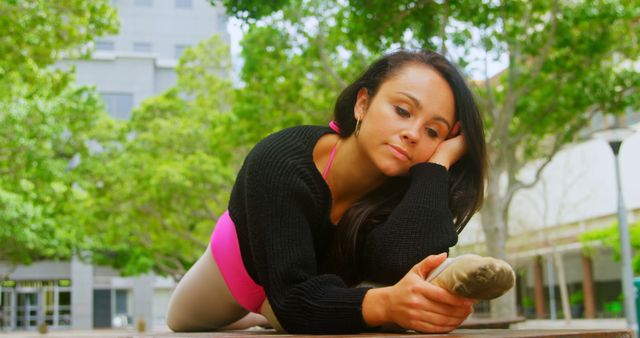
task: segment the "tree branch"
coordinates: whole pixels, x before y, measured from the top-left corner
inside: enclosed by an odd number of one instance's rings
[[[551,27],[547,34],[547,38],[545,44],[538,55],[537,55],[533,61],[532,71],[530,77],[533,79],[537,78],[541,71],[543,65],[546,60],[548,54],[554,41],[557,28],[557,19],[559,8],[557,0],[555,0],[553,4],[553,11],[551,14]],[[520,88],[520,92],[528,91],[531,84],[528,86],[524,86]]]
[[[172,231],[179,236],[193,243],[202,247],[206,247],[207,243],[204,242],[197,238],[191,233],[187,231],[173,227],[167,223],[157,210],[151,206],[147,204],[137,208],[144,213],[151,216],[159,222],[164,230]]]
[[[448,24],[449,20],[449,2],[448,0],[444,0],[443,7],[443,17],[442,22],[440,28],[440,37],[441,43],[440,52],[443,56],[447,54],[447,50],[445,40],[446,42],[446,28]]]
[[[539,181],[543,171],[548,165],[556,154],[566,142],[564,141],[569,135],[573,135],[576,131],[582,128],[583,124],[577,124],[567,129],[565,132],[556,135],[554,139],[553,145],[545,160],[543,162],[536,170],[534,178],[531,182],[525,183],[514,177],[513,184],[510,185],[505,195],[505,199],[510,202],[516,192],[521,189],[531,188]],[[594,104],[586,113],[585,121],[589,121],[599,110],[598,106]],[[518,170],[513,170],[511,171],[515,172]]]
[[[203,200],[202,203],[203,208],[204,208],[206,213],[210,219],[215,223],[213,224],[217,223],[217,222],[219,218],[209,207],[206,202],[206,201]]]
[[[320,57],[321,63],[326,74],[329,74],[336,82],[339,89],[345,88],[346,84],[344,80],[338,75],[333,67],[329,64],[325,49],[324,38],[324,33],[322,28],[319,28],[317,37],[318,47],[318,52]]]
[[[169,275],[173,278],[175,282],[178,282],[186,272],[182,265],[182,263],[176,258],[172,256],[161,256],[157,251],[154,255],[154,260],[156,264],[160,271]],[[165,263],[165,259],[171,261],[175,267],[172,267]]]

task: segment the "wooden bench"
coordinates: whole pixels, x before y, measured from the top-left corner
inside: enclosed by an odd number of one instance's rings
[[[528,329],[524,330],[506,329],[458,329],[448,334],[421,334],[412,332],[400,333],[386,333],[364,334],[346,336],[344,335],[294,335],[278,334],[273,330],[265,330],[222,331],[224,332],[193,333],[164,333],[132,334],[126,337],[134,338],[143,337],[204,338],[210,338],[229,337],[238,338],[245,337],[254,338],[261,335],[275,336],[318,337],[382,337],[386,336],[393,337],[409,337],[414,338],[418,337],[433,338],[477,338],[481,337],[500,338],[607,338],[633,338],[632,332],[623,330],[590,330],[568,329],[560,330],[556,329],[552,330],[534,330]]]
[[[512,323],[513,324],[523,322],[527,319],[524,317],[514,317],[510,318],[503,319],[487,318],[469,318],[462,323],[459,329],[508,329]]]

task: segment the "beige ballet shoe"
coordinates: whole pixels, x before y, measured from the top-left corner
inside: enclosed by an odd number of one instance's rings
[[[514,286],[515,282],[515,273],[510,265],[504,261],[490,257],[484,257],[473,254],[467,254],[453,258],[449,258],[428,275],[426,280],[434,284],[449,290],[458,295],[468,298],[480,300],[488,300],[496,298],[502,295]]]

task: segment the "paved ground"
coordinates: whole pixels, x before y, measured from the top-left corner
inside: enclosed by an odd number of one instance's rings
[[[578,319],[568,323],[562,320],[531,320],[518,324],[514,324],[510,330],[457,330],[447,335],[394,334],[393,337],[410,337],[414,338],[423,336],[431,338],[442,337],[454,338],[473,337],[489,337],[493,338],[510,337],[528,338],[541,337],[565,337],[569,338],[586,337],[594,338],[625,337],[631,338],[630,334],[623,332],[626,326],[624,319],[612,319],[590,320]],[[157,328],[152,332],[140,334],[132,330],[103,330],[81,331],[68,330],[62,331],[50,331],[47,335],[42,335],[36,332],[0,332],[0,338],[85,338],[149,338],[153,337],[182,338],[216,338],[230,336],[234,338],[247,337],[254,337],[258,335],[274,335],[273,331],[258,330],[235,332],[231,331],[212,333],[178,334],[169,332],[168,328]],[[282,338],[290,335],[277,335]],[[587,333],[583,330],[592,330]]]

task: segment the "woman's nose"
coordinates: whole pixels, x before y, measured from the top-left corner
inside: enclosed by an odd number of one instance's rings
[[[403,139],[409,142],[416,143],[419,139],[419,132],[418,127],[414,126],[408,126],[408,127],[404,129],[401,135]]]

